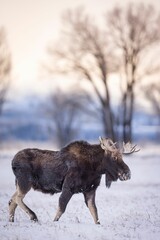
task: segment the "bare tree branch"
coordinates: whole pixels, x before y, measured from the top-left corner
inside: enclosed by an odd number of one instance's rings
[[[11,56],[8,47],[6,38],[6,34],[4,29],[2,26],[0,29],[0,114],[1,114],[3,103],[4,105],[6,93],[8,89],[9,85],[9,77],[11,70]]]

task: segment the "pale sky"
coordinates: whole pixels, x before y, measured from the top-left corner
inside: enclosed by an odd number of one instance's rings
[[[40,66],[46,52],[46,47],[51,40],[56,38],[58,32],[61,25],[60,19],[63,12],[67,9],[74,8],[80,6],[84,6],[90,14],[93,14],[97,19],[102,18],[104,13],[115,4],[127,4],[130,0],[82,0],[0,0],[0,26],[4,26],[6,30],[8,43],[11,51],[13,64],[12,76],[13,82],[12,86],[15,91],[21,91],[22,95],[25,92],[43,92],[45,88],[48,92],[46,81],[39,80],[39,72]],[[144,0],[145,3],[150,2],[160,7],[160,0]]]

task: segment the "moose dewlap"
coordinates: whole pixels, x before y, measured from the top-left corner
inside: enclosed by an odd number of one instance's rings
[[[110,187],[112,181],[116,181],[117,179],[124,180],[130,179],[131,175],[129,167],[124,162],[122,158],[122,153],[126,154],[136,152],[137,150],[135,146],[127,145],[130,149],[126,152],[118,149],[111,139],[104,138],[100,137],[100,144],[90,144],[84,141],[76,141],[71,143],[64,147],[59,151],[54,151],[35,149],[25,149],[17,153],[12,160],[12,167],[16,180],[16,191],[9,202],[9,221],[14,222],[15,211],[17,206],[21,207],[29,216],[31,220],[38,221],[36,214],[22,201],[31,188],[46,193],[54,194],[60,192],[59,203],[58,209],[54,219],[57,222],[65,210],[67,205],[73,194],[78,193],[83,193],[85,202],[91,213],[96,224],[99,224],[99,220],[95,200],[95,193],[98,186],[99,186],[102,174],[105,174],[106,180],[106,186]]]

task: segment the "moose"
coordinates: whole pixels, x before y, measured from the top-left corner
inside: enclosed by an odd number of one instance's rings
[[[73,194],[78,193],[83,193],[86,204],[96,224],[101,224],[98,217],[97,208],[95,202],[95,196],[96,190],[100,183],[102,175],[105,174],[105,181],[106,187],[110,187],[112,181],[122,180],[127,180],[131,178],[131,173],[129,167],[124,162],[122,158],[122,154],[130,154],[139,151],[136,147],[129,144],[123,144],[122,150],[117,147],[116,144],[111,139],[99,137],[100,143],[98,144],[90,144],[84,141],[78,141],[72,142],[58,151],[43,150],[32,148],[25,149],[18,152],[14,157],[12,161],[12,167],[15,177],[16,187],[16,191],[9,202],[9,221],[14,223],[14,218],[16,207],[18,206],[24,210],[29,216],[31,220],[38,221],[36,214],[22,201],[31,188],[45,193],[53,194],[61,192],[59,199],[59,205],[54,221],[58,221],[63,213],[64,213],[67,205]]]

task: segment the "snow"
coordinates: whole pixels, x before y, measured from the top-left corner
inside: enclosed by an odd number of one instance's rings
[[[91,240],[123,240],[127,239],[144,240],[160,240],[160,147],[157,145],[152,145],[148,144],[141,147],[141,151],[123,159],[130,167],[132,174],[131,180],[124,182],[119,182],[113,183],[110,189],[106,189],[103,178],[97,191],[96,200],[101,225],[95,225],[88,209],[86,208],[82,194],[75,194],[70,201],[64,214],[58,222],[52,222],[56,212],[59,194],[52,196],[32,191],[27,194],[24,201],[29,207],[35,211],[39,219],[38,223],[31,222],[26,214],[19,208],[17,208],[14,223],[8,222],[8,202],[15,190],[14,177],[11,168],[11,161],[14,155],[19,149],[20,146],[11,148],[3,148],[0,152],[0,239],[3,240],[39,240],[43,239],[48,240],[76,240],[80,239]]]

